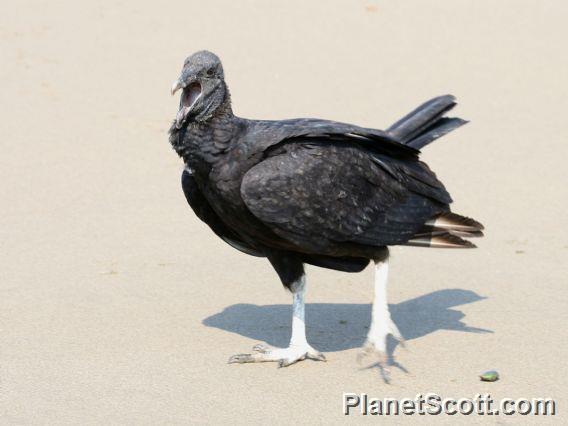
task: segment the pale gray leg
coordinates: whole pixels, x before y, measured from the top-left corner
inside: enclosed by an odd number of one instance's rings
[[[227,363],[273,362],[279,362],[279,367],[284,367],[307,358],[316,360],[325,361],[325,356],[321,353],[313,348],[309,345],[306,338],[305,321],[305,300],[306,284],[305,275],[302,275],[300,279],[290,288],[294,289],[293,295],[292,316],[292,332],[290,342],[288,348],[278,348],[262,343],[255,345],[252,354],[238,354],[231,357]]]
[[[388,263],[388,258],[381,261],[377,261],[375,265],[375,292],[372,309],[372,318],[371,323],[367,337],[362,349],[362,355],[364,355],[375,352],[384,358],[386,351],[387,338],[389,334],[402,343],[403,339],[396,325],[392,320],[389,310],[387,299]]]

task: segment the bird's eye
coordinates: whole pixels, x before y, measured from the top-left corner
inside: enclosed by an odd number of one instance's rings
[[[209,68],[211,69],[208,69],[206,73],[208,76],[212,76],[214,73],[214,72],[213,68]]]

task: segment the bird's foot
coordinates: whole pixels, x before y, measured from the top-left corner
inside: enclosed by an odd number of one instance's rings
[[[266,362],[278,362],[280,367],[285,367],[302,360],[309,359],[320,361],[326,361],[325,356],[320,352],[316,350],[306,343],[301,345],[291,345],[287,348],[278,348],[262,343],[253,346],[253,353],[249,354],[237,354],[230,357],[227,363],[243,363]]]
[[[379,324],[372,324],[364,344],[358,356],[359,363],[365,357],[369,355],[376,354],[379,356],[379,362],[387,362],[387,356],[386,352],[387,344],[387,339],[389,334],[393,336],[403,347],[404,345],[404,340],[396,325],[389,316],[387,320],[383,321]]]

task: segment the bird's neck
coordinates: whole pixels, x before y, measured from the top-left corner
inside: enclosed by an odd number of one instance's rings
[[[225,151],[226,152],[230,147],[234,135],[236,123],[236,119],[233,114],[231,106],[230,96],[227,90],[224,101],[215,111],[211,117],[207,120],[202,122],[191,122],[179,129],[175,129],[174,125],[170,131],[170,142],[180,157],[182,157],[185,163],[193,168],[205,165],[212,165],[216,163]]]
[[[223,101],[219,107],[215,111],[212,116],[211,120],[221,121],[225,119],[233,119],[234,117],[232,109],[230,92],[227,86],[225,84],[225,96]]]

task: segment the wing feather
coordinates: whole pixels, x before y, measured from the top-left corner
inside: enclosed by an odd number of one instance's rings
[[[244,177],[241,187],[241,195],[246,205],[253,214],[282,237],[309,250],[323,250],[336,243],[349,243],[382,246],[406,242],[433,214],[445,210],[445,206],[428,195],[431,188],[413,191],[412,178],[404,178],[404,164],[392,164],[387,157],[380,158],[388,167],[377,164],[368,150],[355,144],[337,143],[330,144],[325,141],[306,138],[303,143],[298,140],[282,145],[267,158],[248,171]]]
[[[200,190],[194,177],[189,169],[185,169],[182,173],[182,188],[187,201],[190,206],[198,218],[208,225],[213,231],[217,235],[221,238],[228,244],[237,249],[247,254],[260,257],[264,256],[263,253],[247,244],[238,236],[238,234],[226,226],[209,204],[205,197]]]

